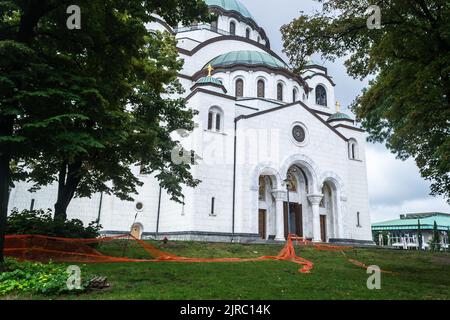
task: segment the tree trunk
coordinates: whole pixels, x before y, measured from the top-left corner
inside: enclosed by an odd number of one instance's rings
[[[67,208],[74,196],[80,181],[80,172],[82,161],[77,161],[72,164],[63,163],[60,168],[58,183],[58,190],[57,201],[55,204],[55,209],[54,220],[58,220],[65,221],[67,218]]]
[[[9,198],[9,188],[11,172],[10,171],[10,159],[9,155],[0,155],[0,271],[3,271],[4,267],[4,244],[7,222],[7,213]]]
[[[7,222],[7,214],[9,198],[9,190],[11,179],[11,171],[10,167],[11,155],[6,151],[8,146],[2,145],[0,151],[0,271],[4,270],[4,244]],[[0,136],[11,136],[13,131],[13,122],[12,118],[5,117],[0,120]]]

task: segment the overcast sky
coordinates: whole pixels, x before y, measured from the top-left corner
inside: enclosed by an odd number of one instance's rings
[[[382,145],[368,144],[366,149],[368,172],[371,216],[372,222],[398,218],[400,213],[441,211],[439,212],[450,212],[450,206],[441,198],[436,198],[429,195],[429,182],[424,181],[420,176],[418,169],[412,159],[405,162],[398,160]],[[309,0],[241,0],[255,18],[260,26],[264,28],[270,40],[272,49],[283,57],[280,27],[298,16],[300,12],[311,13],[322,8],[318,2]],[[324,66],[328,68],[329,73],[334,79],[336,83],[336,98],[341,102],[342,106],[348,106],[367,84],[367,80],[362,82],[348,76],[342,60],[332,63],[323,61]],[[313,58],[320,61],[320,57]]]

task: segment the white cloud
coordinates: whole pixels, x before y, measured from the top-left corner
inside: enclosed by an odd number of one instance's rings
[[[433,212],[449,212],[449,206],[444,200],[439,198],[428,197],[426,198],[419,198],[403,202],[401,205],[371,205],[371,217],[372,223],[377,222],[394,219],[398,219],[400,214],[405,213]]]
[[[412,159],[405,161],[399,160],[381,145],[375,145],[369,144],[366,151],[371,215],[372,221],[376,222],[385,220],[398,218],[400,213],[427,212],[433,212],[435,211],[446,212],[450,211],[450,207],[445,200],[439,197],[433,197],[429,195],[430,189],[429,190],[430,183],[421,178],[419,171]]]

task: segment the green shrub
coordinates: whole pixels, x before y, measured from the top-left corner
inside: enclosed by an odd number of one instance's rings
[[[75,238],[97,238],[102,226],[95,222],[91,222],[86,228],[83,224],[81,220],[75,219],[63,221],[53,219],[52,211],[49,208],[47,211],[41,210],[24,210],[20,212],[16,209],[13,209],[7,220],[7,234],[36,234],[56,237]]]
[[[436,221],[434,221],[433,234],[432,238],[429,242],[430,249],[433,251],[440,251],[441,249],[441,235],[437,225]]]
[[[67,286],[67,282],[69,275],[65,266],[51,263],[46,264],[33,262],[20,262],[11,258],[6,258],[6,265],[7,271],[0,274],[0,296],[12,293],[28,293],[50,295],[56,295],[69,292],[70,291]],[[86,288],[86,284],[82,284],[80,289],[75,289],[76,292],[83,292]]]

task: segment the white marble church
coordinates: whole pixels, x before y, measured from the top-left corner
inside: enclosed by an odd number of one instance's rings
[[[153,176],[143,176],[136,170],[144,184],[134,202],[124,202],[112,196],[98,194],[90,199],[74,199],[68,209],[68,218],[77,218],[86,223],[99,219],[105,234],[131,233],[142,238],[154,237],[181,240],[233,241],[284,240],[289,231],[317,242],[372,243],[371,234],[365,152],[365,134],[348,115],[340,112],[334,91],[335,83],[325,67],[312,62],[298,75],[272,50],[266,33],[241,2],[234,0],[205,0],[218,19],[211,24],[200,24],[173,28],[160,19],[150,25],[149,29],[169,32],[177,38],[180,57],[186,62],[178,78],[184,87],[187,106],[199,113],[194,117],[198,127],[193,131],[176,136],[186,150],[195,150],[200,158],[192,169],[193,177],[202,181],[197,188],[184,188],[185,205],[172,202]],[[24,183],[11,190],[10,209],[53,208],[56,198],[56,185],[31,194],[27,191],[30,186]]]

